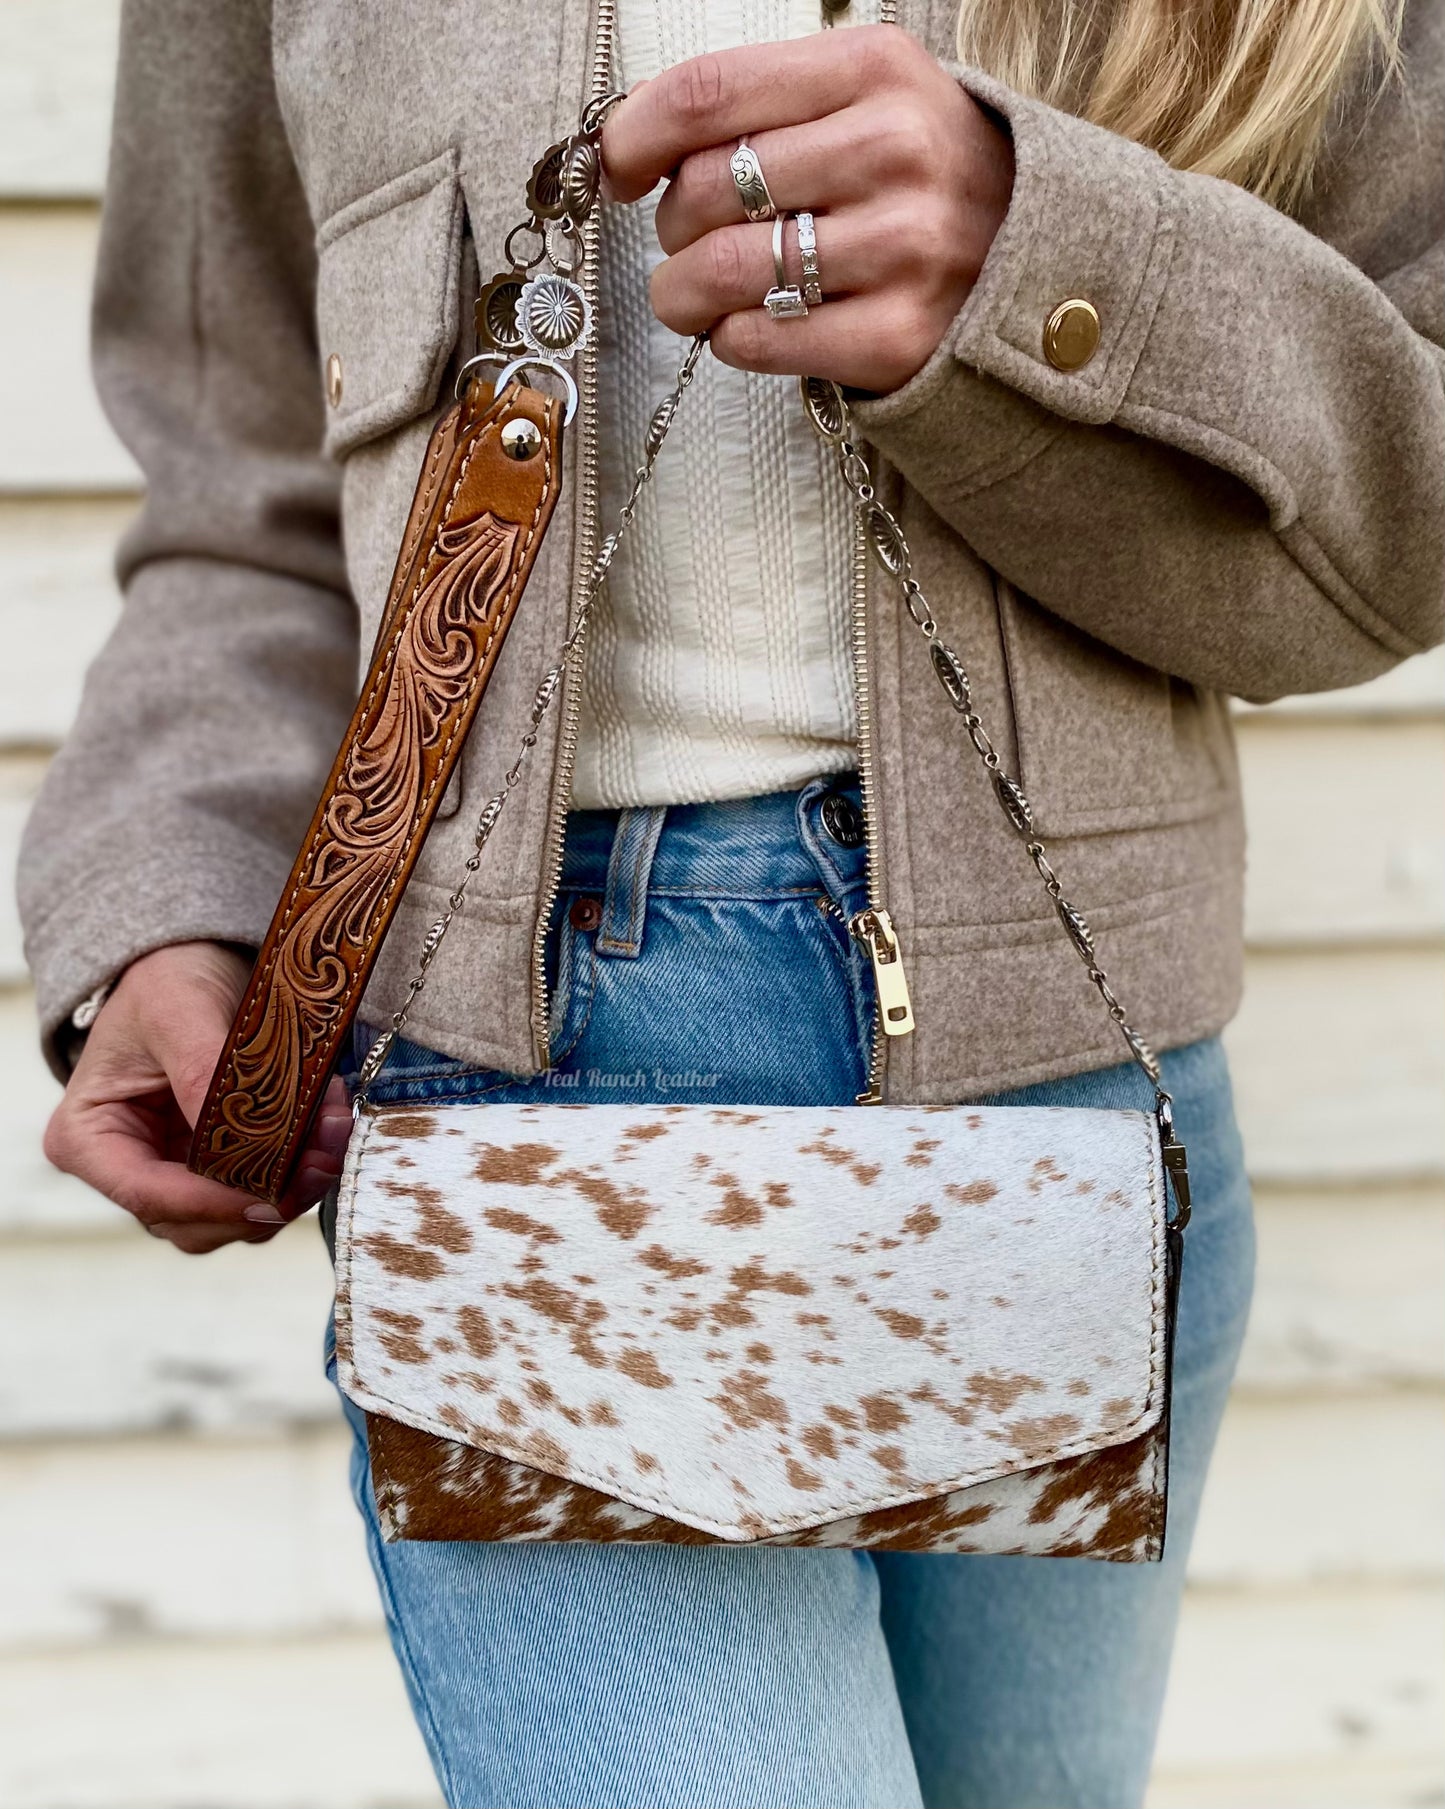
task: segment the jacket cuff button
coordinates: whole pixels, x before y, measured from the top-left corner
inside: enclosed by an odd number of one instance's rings
[[[1059,371],[1070,372],[1083,368],[1094,356],[1100,340],[1100,320],[1096,309],[1085,299],[1075,297],[1061,302],[1048,317],[1043,334],[1043,350],[1048,362]]]

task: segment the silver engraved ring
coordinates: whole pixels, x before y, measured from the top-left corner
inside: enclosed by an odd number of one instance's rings
[[[788,216],[780,215],[772,222],[772,253],[775,280],[773,286],[764,297],[763,305],[774,320],[806,317],[809,311],[809,304],[802,289],[788,281],[784,258],[784,230]]]
[[[768,222],[777,218],[777,210],[770,193],[757,155],[747,143],[746,138],[741,138],[730,158],[730,173],[746,218],[750,222]]]
[[[807,211],[799,211],[795,217],[802,276],[801,287],[804,301],[809,308],[820,306],[823,296],[814,215]]]

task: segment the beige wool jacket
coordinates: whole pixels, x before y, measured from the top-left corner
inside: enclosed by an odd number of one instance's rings
[[[1311,201],[1299,219],[963,69],[957,77],[1011,129],[1018,169],[1012,202],[977,286],[927,367],[898,393],[859,406],[945,637],[966,656],[980,710],[1026,790],[1060,876],[1097,931],[1101,960],[1143,1034],[1165,1047],[1217,1032],[1240,993],[1243,828],[1225,696],[1259,699],[1362,681],[1445,634],[1445,265],[1445,4],[1413,0],[1401,76],[1371,109],[1354,93],[1338,111]],[[75,1004],[147,949],[187,938],[259,943],[359,684],[429,429],[470,344],[468,294],[499,263],[535,155],[575,124],[598,58],[597,0],[458,7],[445,0],[127,0],[95,314],[96,377],[109,415],[146,473],[148,500],[119,557],[126,605],[28,827],[20,878],[23,918],[51,1058]],[[893,595],[875,582],[866,600],[866,721],[880,892],[897,926],[917,1008],[916,1034],[888,1041],[887,1096],[949,1101],[1120,1060],[1124,1054]],[[535,959],[568,777],[555,719],[498,829],[409,1032],[452,1057],[523,1073],[546,1062],[546,1008]],[[423,934],[468,852],[474,813],[509,761],[592,541],[574,431],[566,490],[451,798],[413,880],[367,1002],[374,1021],[396,1006]],[[1044,323],[1070,298],[1092,302],[1103,328],[1095,354],[1073,370],[1049,362]],[[951,58],[954,0],[900,0],[900,24]]]

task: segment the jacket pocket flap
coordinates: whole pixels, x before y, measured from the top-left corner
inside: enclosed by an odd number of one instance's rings
[[[334,458],[424,412],[435,402],[440,379],[457,339],[464,205],[455,151],[451,150],[364,196],[330,217],[318,231],[318,340],[329,407],[325,450]]]
[[[755,1540],[904,1504],[1132,1440],[1160,1423],[1165,1381],[1165,1194],[1154,1123],[1145,1113],[1046,1108],[745,1108],[485,1105],[384,1109],[362,1119],[348,1155],[339,1208],[337,1328],[341,1385],[361,1407],[568,1479],[724,1540]]]

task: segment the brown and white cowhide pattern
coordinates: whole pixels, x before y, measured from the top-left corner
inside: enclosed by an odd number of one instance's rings
[[[1162,1423],[1133,1440],[951,1492],[761,1539],[758,1543],[967,1554],[1072,1556],[1119,1561],[1150,1561],[1162,1556],[1165,1526],[1167,1435]],[[601,1492],[476,1448],[374,1414],[367,1416],[371,1470],[384,1537],[394,1540],[565,1541],[714,1544],[721,1541],[681,1522],[645,1512]]]
[[[576,1539],[761,1542],[947,1551],[1046,1552],[1142,1559],[1159,1555],[1164,1485],[1165,1195],[1153,1122],[1146,1114],[1045,1108],[731,1108],[644,1106],[481,1105],[384,1109],[361,1118],[349,1152],[339,1212],[337,1329],[342,1386],[372,1417],[373,1472],[388,1536],[407,1538]]]

